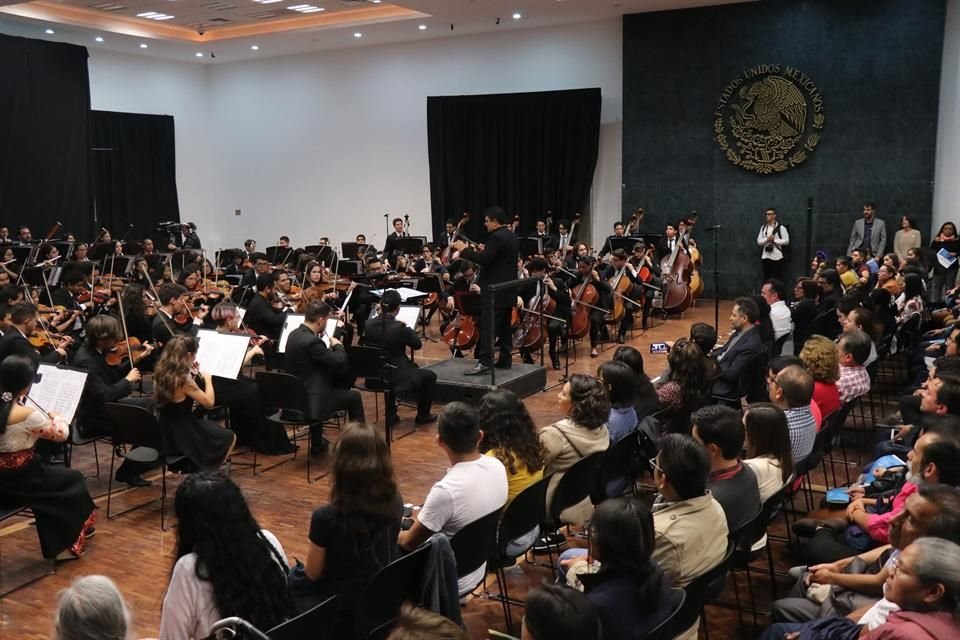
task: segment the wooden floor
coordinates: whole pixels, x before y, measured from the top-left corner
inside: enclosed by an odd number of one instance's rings
[[[100,477],[87,480],[101,510],[96,534],[82,559],[59,564],[56,571],[0,600],[0,638],[14,640],[40,639],[50,636],[57,593],[79,575],[102,573],[116,581],[132,609],[136,638],[157,636],[162,599],[170,571],[175,542],[175,530],[160,531],[159,501],[109,522],[105,515],[107,478],[110,461],[109,447],[100,446]],[[330,488],[326,479],[306,483],[305,457],[301,454],[297,459],[254,477],[249,469],[233,467],[232,477],[242,488],[258,521],[279,537],[289,558],[304,558],[308,546],[307,533],[312,509],[326,502]],[[444,474],[448,462],[435,442],[436,425],[430,425],[394,443],[393,452],[400,487],[405,501],[421,504],[432,484]],[[13,519],[0,528],[0,584],[12,585],[44,571],[34,528],[27,519]],[[627,342],[642,351],[650,377],[664,369],[666,355],[649,355],[649,344],[686,335],[693,321],[713,322],[713,301],[701,301],[700,306],[634,337]],[[486,629],[506,630],[499,603],[475,598],[464,607],[464,618],[473,638],[487,638]],[[538,425],[547,425],[562,416],[557,404],[558,388],[529,397],[526,404]],[[739,637],[736,614],[713,606],[707,608],[711,638],[720,639]],[[521,596],[548,576],[546,569],[524,564],[521,572],[510,575],[511,595]],[[615,343],[597,357],[590,359],[588,345],[579,345],[576,362],[571,357],[570,372],[595,373],[598,365],[611,357]],[[159,497],[158,475],[153,488],[129,490],[114,494],[114,509]],[[90,476],[96,473],[92,446],[76,449],[74,466]],[[427,343],[417,359],[422,365],[449,357],[444,344]],[[763,607],[768,606],[771,591],[768,579],[754,575],[754,588]],[[413,409],[401,408],[402,423],[395,430],[398,435],[412,428]],[[791,565],[780,544],[775,544],[775,556],[780,569]],[[727,332],[726,322],[732,302],[720,304],[721,332]],[[368,394],[366,408],[368,417],[374,416],[374,401]],[[557,382],[562,372],[548,371],[548,385]],[[172,475],[170,491],[174,492],[180,477]],[[428,333],[437,338],[436,322]],[[781,593],[787,588],[787,581],[780,581]],[[732,602],[732,592],[728,585],[726,598]],[[248,458],[239,455],[234,461],[241,462]],[[515,610],[517,621],[523,611]],[[168,515],[173,501],[168,499]],[[748,627],[747,637],[755,637]],[[382,407],[378,422],[382,425]]]

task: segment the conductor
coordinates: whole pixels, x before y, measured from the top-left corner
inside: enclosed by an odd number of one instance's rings
[[[516,279],[516,264],[519,241],[508,225],[508,216],[501,207],[492,207],[484,213],[484,223],[488,236],[485,243],[475,249],[462,240],[454,240],[453,247],[461,252],[461,257],[475,263],[481,267],[477,283],[480,287],[482,295],[486,295],[489,286]],[[476,367],[465,372],[465,375],[481,375],[488,372],[493,363],[490,342],[491,332],[499,341],[499,357],[494,365],[498,368],[507,369],[511,367],[512,338],[510,328],[510,310],[517,294],[504,292],[494,300],[493,325],[488,313],[481,313],[479,338],[477,352],[479,361]]]

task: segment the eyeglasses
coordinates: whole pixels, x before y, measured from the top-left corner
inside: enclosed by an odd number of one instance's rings
[[[657,463],[657,457],[655,456],[648,460],[650,467],[659,473],[664,474],[663,470]]]

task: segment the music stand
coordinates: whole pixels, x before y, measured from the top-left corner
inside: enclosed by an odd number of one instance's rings
[[[360,247],[365,245],[360,245],[355,242],[341,242],[341,255],[345,259],[356,259]]]
[[[29,286],[36,287],[44,287],[44,279],[43,268],[33,267],[23,269],[22,274],[22,281]]]
[[[32,256],[35,247],[31,246],[13,246],[11,249],[18,264],[23,264]]]
[[[357,276],[363,273],[362,263],[358,260],[340,260],[338,263],[338,273],[342,276]]]
[[[426,237],[405,237],[403,238],[398,238],[393,240],[394,251],[405,255],[414,254],[420,254],[423,246],[426,242]]]
[[[49,243],[56,248],[64,260],[69,260],[72,254],[74,243],[66,241],[58,241]]]
[[[88,259],[92,262],[102,261],[104,257],[110,255],[114,250],[114,244],[111,242],[98,242],[90,247],[88,251]]]
[[[132,256],[118,256],[114,259],[108,259],[105,274],[112,272],[114,276],[120,277],[125,276],[132,270],[134,259]]]
[[[646,246],[658,246],[659,242],[663,238],[663,234],[655,233],[645,233],[640,236],[643,240]]]
[[[143,249],[141,241],[130,241],[122,243],[123,250],[123,254],[132,256],[141,253]]]
[[[438,307],[442,298],[443,288],[441,274],[431,273],[419,274],[416,290],[429,294],[436,293],[438,297]],[[421,337],[432,342],[437,342],[426,335],[426,328],[428,323],[432,316],[426,317],[424,305],[426,301],[426,298],[421,299],[421,312],[420,321],[422,329]]]
[[[525,256],[543,255],[543,247],[542,238],[538,237],[519,238],[519,255]]]
[[[634,238],[626,237],[609,236],[608,240],[611,252],[619,249],[623,249],[628,254],[632,253],[633,245],[638,241]]]

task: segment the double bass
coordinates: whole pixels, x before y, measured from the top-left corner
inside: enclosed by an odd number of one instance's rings
[[[440,261],[445,267],[452,261],[455,250],[451,244],[448,244],[441,253],[440,257]],[[465,223],[469,221],[471,215],[469,211],[465,211],[462,215],[458,223],[455,228],[453,235],[455,241],[460,235],[462,227]]]
[[[681,250],[682,239],[678,239],[671,254],[665,257],[661,264],[663,288],[663,311],[669,313],[681,313],[689,307],[692,301],[692,294],[690,288],[690,282],[692,267],[692,262],[685,249]]]

